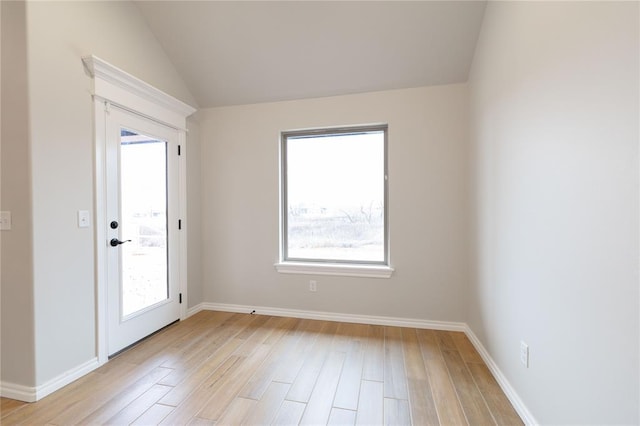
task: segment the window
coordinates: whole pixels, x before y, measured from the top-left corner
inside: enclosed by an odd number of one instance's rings
[[[281,264],[304,264],[312,267],[314,274],[328,271],[330,265],[341,274],[356,275],[348,266],[360,267],[359,271],[370,271],[378,267],[388,271],[387,167],[386,155],[387,125],[283,132],[281,139]],[[280,272],[293,272],[279,267]],[[305,272],[296,267],[295,272]]]

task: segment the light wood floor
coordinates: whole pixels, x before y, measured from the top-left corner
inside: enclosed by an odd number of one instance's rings
[[[486,425],[490,424],[515,425],[522,422],[466,336],[462,333],[205,311],[165,329],[116,357],[102,367],[36,403],[28,404],[3,398],[1,402],[1,423],[38,425],[103,424],[198,424],[311,424]]]

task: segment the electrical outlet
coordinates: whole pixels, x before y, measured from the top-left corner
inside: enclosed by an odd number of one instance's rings
[[[529,368],[529,347],[524,341],[520,341],[520,360],[523,365],[527,368]]]
[[[310,280],[309,283],[309,291],[312,292],[316,292],[317,290],[317,282],[314,280]]]

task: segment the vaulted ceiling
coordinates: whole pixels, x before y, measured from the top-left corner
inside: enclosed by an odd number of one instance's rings
[[[195,97],[201,108],[318,97],[463,82],[467,79],[481,25],[486,2],[481,1],[174,1],[137,1],[138,8]]]

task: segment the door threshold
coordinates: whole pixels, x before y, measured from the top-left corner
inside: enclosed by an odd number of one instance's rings
[[[116,357],[130,349],[136,346],[140,343],[157,334],[169,327],[181,321],[177,319],[172,322],[150,334],[118,351],[113,354],[108,356],[108,361]]]

